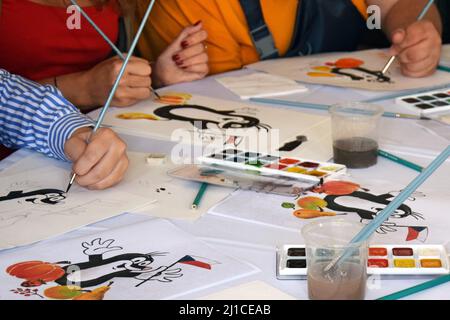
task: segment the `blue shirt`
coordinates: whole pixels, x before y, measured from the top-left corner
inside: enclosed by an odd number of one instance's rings
[[[0,69],[0,143],[8,147],[17,148],[28,148],[39,152],[51,157],[63,160],[68,160],[64,152],[64,144],[76,129],[93,125],[92,120],[80,113],[76,107],[63,97],[59,90],[49,85],[41,85]]]

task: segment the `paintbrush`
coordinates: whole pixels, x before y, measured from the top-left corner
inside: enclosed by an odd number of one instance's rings
[[[94,128],[91,134],[91,136],[99,129],[101,125],[105,115],[108,109],[119,86],[120,81],[124,74],[129,61],[137,45],[140,36],[144,28],[146,21],[147,21],[156,0],[152,0],[149,5],[141,23],[133,41],[130,48],[130,52],[125,58],[125,60],[120,70],[116,80],[113,87],[103,108],[102,109],[98,119]],[[76,177],[76,173],[73,173],[67,188],[66,193],[69,191]],[[89,137],[88,143],[90,139]]]
[[[418,21],[422,20],[429,10],[434,2],[434,0],[429,0],[429,1],[422,10],[418,16],[416,20]],[[395,54],[394,56],[391,56],[391,57],[388,61],[384,67],[381,72],[383,75],[387,72],[390,67],[394,62],[396,58]]]
[[[407,200],[412,193],[416,191],[419,186],[429,178],[446,160],[450,155],[450,145],[434,159],[430,165],[426,168],[407,186],[381,211],[377,215],[372,221],[372,222],[367,225],[351,240],[350,244],[356,244],[367,240],[391,215],[403,202]],[[324,272],[326,273],[335,268],[342,261],[349,258],[355,249],[350,247],[341,254],[337,256],[324,268]]]
[[[327,111],[330,107],[329,105],[300,102],[269,98],[250,98],[249,100],[253,102],[263,103],[268,104],[276,104],[302,108],[317,110],[323,110]],[[382,117],[395,118],[405,119],[418,120],[431,120],[430,118],[422,116],[407,114],[401,113],[387,112],[383,112]],[[366,101],[361,101],[364,102]]]
[[[125,61],[125,56],[117,47],[107,36],[96,24],[82,8],[78,5],[76,0],[70,0],[71,2],[83,16],[91,25],[101,36],[109,45],[112,49],[122,60],[123,61]],[[150,89],[154,96],[155,96],[159,99],[162,99],[161,98],[157,92],[150,86]]]

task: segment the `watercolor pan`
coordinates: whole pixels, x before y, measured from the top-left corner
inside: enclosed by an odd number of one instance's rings
[[[396,104],[400,105],[405,106],[411,110],[419,111],[423,115],[429,115],[435,113],[441,113],[450,112],[450,88],[445,88],[447,89],[436,90],[418,94],[399,97],[396,100]]]
[[[368,260],[367,275],[378,275],[385,279],[398,278],[428,276],[450,274],[450,268],[449,255],[444,245],[384,245],[378,244],[369,246],[368,255]],[[281,280],[289,280],[300,279],[305,280],[307,276],[307,261],[306,257],[307,253],[305,245],[282,245],[277,247],[276,262],[277,278]],[[335,251],[331,249],[317,249],[316,254],[319,259],[324,259],[324,261],[329,261],[334,258]]]
[[[319,183],[322,179],[326,179],[330,177],[334,177],[346,173],[346,167],[339,164],[319,162],[313,160],[291,157],[283,157],[255,152],[227,149],[220,152],[200,157],[199,161],[203,164],[221,166],[234,170],[249,170],[265,176],[281,176],[315,184]]]

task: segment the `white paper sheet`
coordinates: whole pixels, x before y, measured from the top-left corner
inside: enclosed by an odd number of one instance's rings
[[[0,299],[18,299],[31,300],[71,298],[112,299],[174,299],[193,292],[247,276],[256,273],[258,269],[248,264],[222,254],[168,222],[160,219],[149,221],[92,235],[61,241],[51,241],[20,250],[8,251],[1,254],[0,265]],[[28,269],[29,261],[34,261],[35,269]],[[20,294],[30,288],[30,295]],[[70,289],[64,286],[71,285]]]
[[[297,136],[302,135],[306,136],[308,140],[295,150],[296,154],[306,158],[321,161],[326,161],[330,159],[332,154],[330,120],[328,115],[318,115],[306,113],[296,110],[283,109],[239,103],[199,96],[191,96],[181,93],[162,93],[163,103],[148,100],[139,103],[129,108],[112,108],[106,115],[104,123],[125,133],[174,141],[178,141],[180,146],[185,145],[205,146],[213,149],[234,147],[253,150],[257,147],[260,152],[272,151],[289,142],[295,141]],[[180,99],[184,99],[184,105],[174,105],[173,102],[180,103]]]
[[[375,49],[355,52],[324,54],[302,57],[262,61],[248,66],[249,68],[285,77],[302,82],[360,89],[380,91],[395,91],[424,88],[442,85],[450,83],[450,73],[442,71],[436,71],[436,73],[428,77],[422,78],[411,78],[403,76],[398,61],[393,64],[384,76],[380,72],[390,57],[386,51]]]
[[[53,166],[42,169],[38,169],[17,174],[0,176],[0,249],[28,244],[51,237],[124,212],[130,210],[140,208],[153,201],[143,197],[112,188],[107,190],[99,191],[91,191],[74,185],[69,194],[64,193],[70,176],[70,171]]]
[[[200,298],[199,300],[295,300],[295,298],[268,284],[262,281],[253,281],[235,287],[229,288],[219,292]]]
[[[231,188],[220,187],[209,185],[197,209],[195,210],[191,208],[193,202],[200,188],[200,183],[169,177],[166,173],[177,166],[169,163],[168,164],[159,166],[149,166],[147,173],[142,175],[135,180],[122,186],[134,190],[138,189],[147,194],[151,198],[156,200],[150,205],[138,210],[132,210],[136,213],[169,219],[196,220],[206,213],[208,209],[227,197],[234,190]]]
[[[295,81],[284,77],[281,77],[264,73],[255,73],[249,75],[217,78],[216,80],[228,89],[243,99],[247,100],[251,98],[262,98],[266,97],[286,95],[305,92],[309,90],[304,86],[299,84]]]
[[[297,198],[260,194],[248,191],[237,191],[226,200],[210,210],[211,214],[227,217],[244,221],[298,231],[309,222],[330,217],[340,217],[364,224],[368,224],[399,192],[403,187],[384,180],[372,180],[374,181],[356,182],[356,186],[349,183],[334,185],[325,183],[325,188],[316,192],[309,192]],[[450,221],[450,215],[446,214],[450,205],[450,192],[446,190],[419,190],[397,210],[395,214],[379,228],[372,238],[373,243],[444,243],[449,241],[448,228]],[[351,178],[343,180],[350,182]]]

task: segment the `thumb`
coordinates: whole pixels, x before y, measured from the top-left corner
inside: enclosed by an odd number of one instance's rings
[[[65,144],[64,149],[66,155],[72,162],[76,162],[84,153],[87,147],[87,140],[89,139],[91,132],[91,128],[81,128],[74,132],[71,137],[67,140]]]
[[[406,36],[406,31],[403,29],[398,29],[392,33],[391,37],[391,41],[392,45],[389,52],[391,56],[392,55],[397,55],[402,50],[401,45],[404,40]]]

